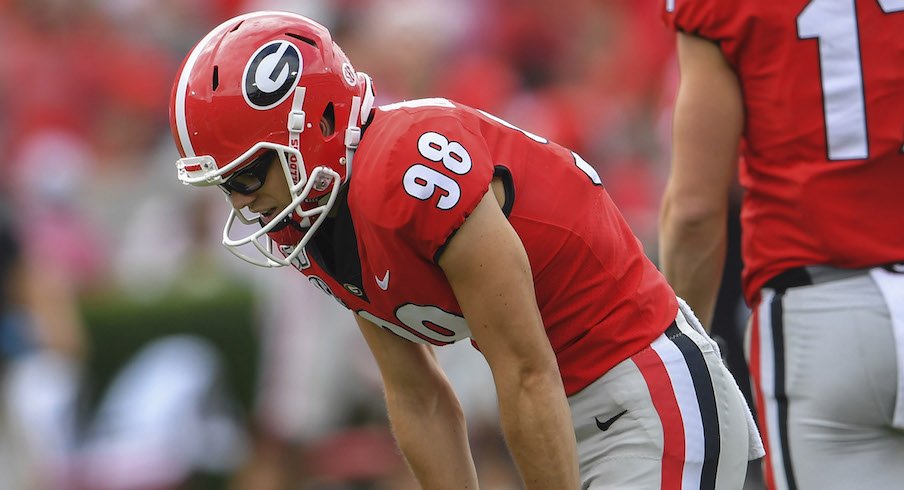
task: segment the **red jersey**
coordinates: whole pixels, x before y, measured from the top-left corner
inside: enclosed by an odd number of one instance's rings
[[[444,345],[470,336],[469,328],[438,261],[446,244],[487,192],[494,175],[502,179],[507,193],[503,210],[526,249],[532,270],[537,302],[569,396],[576,393],[623,360],[645,348],[672,323],[678,310],[675,295],[652,263],[603,188],[596,172],[577,154],[479,111],[441,99],[424,99],[377,108],[356,153],[345,202],[334,219],[327,220],[308,245],[300,268],[310,280],[359,315],[413,342]]]
[[[899,0],[797,0],[775,1],[701,0],[666,0],[664,18],[669,26],[716,42],[740,79],[746,113],[739,181],[746,190],[742,210],[745,297],[751,304],[766,281],[787,268],[808,265],[825,264],[843,268],[862,268],[904,259],[904,83],[904,7]]]

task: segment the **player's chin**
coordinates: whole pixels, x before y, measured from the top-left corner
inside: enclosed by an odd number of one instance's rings
[[[273,209],[260,213],[259,214],[259,221],[264,225],[268,224],[275,218],[278,213],[276,209]]]

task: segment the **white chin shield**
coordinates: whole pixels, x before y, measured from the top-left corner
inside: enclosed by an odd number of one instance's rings
[[[315,167],[310,176],[306,175],[302,157],[298,149],[267,142],[260,142],[228,164],[218,169],[214,160],[208,156],[184,158],[177,161],[178,177],[183,184],[198,186],[220,185],[226,180],[223,176],[242,164],[262,150],[272,150],[276,152],[292,199],[290,203],[262,226],[260,216],[231,208],[223,230],[222,242],[230,252],[249,263],[263,267],[278,267],[291,265],[318,228],[335,202],[341,185],[341,175],[327,167]],[[304,235],[297,244],[281,250],[267,234],[272,231],[287,218],[297,219]],[[327,192],[319,201],[318,206],[303,210],[301,206],[314,189]]]
[[[246,216],[242,210],[231,209],[223,230],[222,243],[227,249],[238,257],[252,264],[263,267],[278,267],[291,265],[313,236],[334,204],[340,189],[340,174],[327,167],[316,167],[310,177],[290,186],[292,202],[268,222],[252,232],[238,238],[233,237],[237,222],[253,226],[261,223],[258,216]],[[303,234],[299,242],[293,245],[280,247],[267,235],[287,218],[294,219],[293,213],[300,219],[298,223],[303,230]],[[302,209],[301,205],[316,186],[320,190],[326,190],[327,194],[320,199],[318,206],[308,209]],[[259,254],[250,255],[244,251],[250,243]],[[279,154],[284,170],[288,171],[284,152]]]

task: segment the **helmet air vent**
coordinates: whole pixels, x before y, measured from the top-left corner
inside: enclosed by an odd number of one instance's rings
[[[317,48],[317,44],[316,41],[298,34],[290,33],[285,33],[286,36],[294,38],[306,43],[316,48]]]
[[[214,92],[218,88],[219,82],[218,69],[218,65],[215,65],[213,69],[212,84],[212,89]]]
[[[325,109],[320,122],[321,127],[320,128],[324,137],[329,137],[335,134],[335,110],[332,102],[329,102]]]

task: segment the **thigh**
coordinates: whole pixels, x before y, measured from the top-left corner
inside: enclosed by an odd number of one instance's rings
[[[741,488],[746,474],[748,442],[748,429],[745,403],[733,380],[710,344],[685,325],[674,327],[644,350],[621,363],[587,388],[569,398],[577,437],[583,488],[655,489],[704,488]]]
[[[764,472],[770,488],[830,489],[863,487],[866,477],[876,480],[866,488],[896,488],[904,478],[904,466],[894,462],[904,460],[904,440],[901,433],[891,428],[897,388],[896,354],[889,313],[881,294],[868,274],[852,278],[778,292],[764,289],[763,302],[756,310],[752,324],[751,349],[751,373],[754,378],[761,429],[765,432],[768,454]],[[881,481],[898,481],[894,486],[882,485]]]

